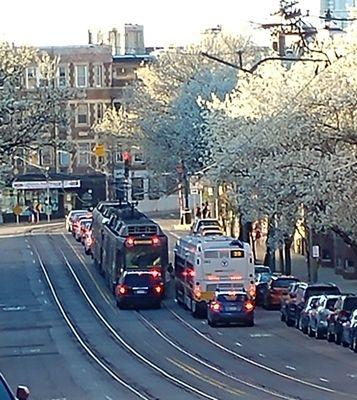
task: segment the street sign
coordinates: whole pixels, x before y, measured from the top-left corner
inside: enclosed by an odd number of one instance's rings
[[[97,144],[94,149],[94,152],[97,157],[104,157],[105,155],[105,148],[104,144]]]
[[[193,195],[198,195],[198,189],[196,188],[191,188],[190,192],[192,196]]]
[[[16,205],[13,209],[13,213],[16,215],[20,215],[21,214],[23,209],[20,205]]]
[[[315,258],[319,258],[320,256],[320,249],[318,245],[314,245],[313,247],[312,245],[312,257]]]

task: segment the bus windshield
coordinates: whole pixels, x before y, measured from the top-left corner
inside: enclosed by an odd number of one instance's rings
[[[152,246],[142,246],[134,246],[131,248],[127,248],[125,254],[125,262],[126,268],[132,268],[143,269],[157,266],[157,267],[161,266],[161,253],[162,249]]]

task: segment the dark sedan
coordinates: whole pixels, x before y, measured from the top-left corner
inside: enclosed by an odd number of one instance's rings
[[[213,327],[222,324],[241,323],[250,326],[254,326],[254,313],[255,305],[246,292],[216,291],[213,300],[210,301],[207,308],[207,316],[208,324]]]
[[[115,291],[116,295],[116,303],[119,308],[136,307],[134,308],[143,307],[151,307],[160,308],[164,293],[164,284],[160,273],[156,271],[125,271],[120,279]]]

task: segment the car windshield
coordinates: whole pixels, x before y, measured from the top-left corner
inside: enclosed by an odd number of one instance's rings
[[[272,283],[272,287],[277,288],[288,288],[292,282],[298,282],[298,279],[282,278],[281,278],[274,280]]]
[[[331,310],[333,310],[336,302],[338,300],[336,299],[328,299],[326,303],[326,304],[325,308]]]
[[[307,298],[311,297],[312,296],[325,294],[330,295],[336,295],[340,294],[340,290],[335,286],[328,287],[324,286],[320,287],[315,287],[307,288],[306,290],[306,294]]]
[[[344,310],[348,311],[352,311],[356,309],[357,309],[357,297],[349,297],[345,299],[344,306]]]
[[[264,266],[255,266],[255,273],[267,273],[271,274],[271,272],[270,267]]]
[[[88,229],[91,227],[92,221],[93,220],[85,220],[83,221],[82,219],[81,223],[81,227],[82,226]]]
[[[161,248],[156,247],[152,246],[134,246],[131,248],[126,248],[125,255],[125,262],[127,268],[139,268],[137,269],[159,266],[161,265]]]
[[[257,282],[260,283],[264,283],[269,282],[269,281],[271,278],[271,273],[258,273],[257,278]]]
[[[150,273],[136,273],[134,274],[127,274],[124,279],[124,283],[129,286],[133,287],[134,286],[148,286],[154,284],[157,279],[155,280],[154,276]]]
[[[247,299],[247,295],[243,294],[237,294],[233,293],[231,294],[227,293],[229,294],[221,294],[217,295],[217,301],[222,302],[245,302]]]

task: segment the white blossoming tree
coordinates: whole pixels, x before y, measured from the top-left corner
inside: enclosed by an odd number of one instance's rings
[[[47,135],[53,131],[54,126],[65,127],[69,122],[69,115],[66,108],[66,101],[74,96],[74,92],[69,89],[58,89],[55,84],[58,59],[51,59],[46,53],[42,53],[33,48],[23,47],[17,48],[7,43],[0,43],[0,163],[2,167],[2,172],[8,171],[11,167],[12,156],[20,149],[36,149],[43,145],[55,145],[56,138]],[[26,89],[26,71],[28,67],[37,68],[40,74],[39,85],[30,90]]]
[[[213,153],[218,166],[218,178],[234,182],[238,189],[238,202],[241,212],[250,220],[267,217],[270,222],[271,245],[273,249],[283,242],[289,244],[303,205],[306,212],[305,217],[312,228],[325,230],[332,229],[348,243],[356,248],[356,205],[353,199],[356,195],[356,78],[356,34],[352,32],[347,36],[325,45],[324,51],[330,55],[328,63],[296,63],[288,69],[271,64],[262,65],[258,70],[259,75],[241,77],[235,90],[223,102],[216,98],[210,105],[211,111],[206,116],[214,148]]]

